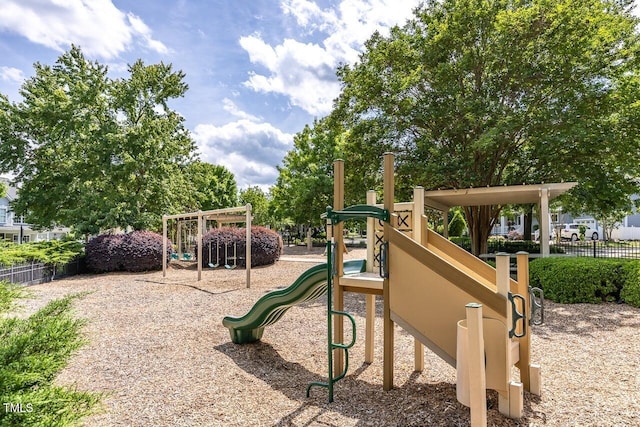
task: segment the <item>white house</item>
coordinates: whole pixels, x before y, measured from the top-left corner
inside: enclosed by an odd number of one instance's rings
[[[616,240],[640,240],[640,212],[637,208],[633,207],[631,214],[627,216],[619,223],[614,226],[613,230],[609,230],[611,239]],[[589,228],[597,231],[600,239],[604,237],[604,231],[600,223],[592,216],[585,214],[575,216],[565,213],[559,209],[554,212],[550,212],[550,229],[557,229],[566,223],[573,223],[584,224]],[[522,235],[524,228],[524,214],[516,214],[513,218],[509,218],[502,216],[492,230],[492,234],[507,236],[512,230]],[[533,222],[533,230],[537,229],[538,219],[534,217]],[[636,199],[640,199],[640,195],[632,195],[631,200],[635,203]]]
[[[57,227],[51,230],[34,230],[30,224],[25,223],[23,216],[17,216],[11,211],[10,202],[16,199],[17,195],[17,189],[10,185],[10,181],[8,178],[0,177],[0,183],[7,187],[7,193],[5,197],[0,198],[0,240],[8,241],[16,243],[23,243],[33,241],[42,241],[57,240],[63,238],[70,230],[65,227]]]

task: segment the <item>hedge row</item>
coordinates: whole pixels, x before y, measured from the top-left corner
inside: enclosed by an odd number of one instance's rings
[[[86,265],[89,270],[97,273],[117,271],[123,271],[136,272],[156,270],[162,269],[162,235],[147,231],[135,231],[127,234],[103,234],[92,239],[85,245]],[[172,245],[170,241],[166,255],[168,261],[172,251]]]
[[[246,228],[224,227],[212,229],[203,236],[202,267],[231,265],[244,268],[246,264]],[[272,265],[279,257],[282,249],[282,240],[277,232],[260,226],[251,226],[251,266]],[[195,253],[197,254],[197,247]]]
[[[550,258],[536,259],[530,263],[530,282],[531,286],[543,288],[546,298],[559,303],[597,303],[605,301],[623,301],[633,306],[640,307],[640,260],[629,260],[586,258]]]

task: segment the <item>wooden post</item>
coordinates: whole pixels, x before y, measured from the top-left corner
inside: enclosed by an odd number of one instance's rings
[[[375,295],[371,294],[365,294],[366,312],[365,335],[365,363],[372,363],[374,359],[375,324]],[[367,254],[366,267],[368,272],[374,272],[375,228],[375,218],[367,218]],[[366,200],[368,205],[376,205],[376,192],[373,190],[368,190]]]
[[[517,252],[517,293],[524,297],[524,307],[521,307],[522,312],[525,316],[525,321],[528,322],[531,317],[531,304],[529,292],[529,254],[526,252]],[[516,364],[520,371],[520,379],[525,390],[531,391],[530,373],[531,355],[531,334],[529,328],[524,337],[519,339],[519,360]],[[522,328],[520,325],[517,332],[522,333]]]
[[[422,243],[422,216],[424,212],[424,188],[419,186],[414,188],[413,197],[413,209],[412,216],[413,220],[412,229],[412,239],[419,243]],[[414,367],[415,371],[422,372],[424,369],[424,346],[418,339],[414,338]]]
[[[197,221],[197,255],[196,257],[197,261],[198,281],[202,280],[201,279],[202,271],[202,248],[203,244],[202,233],[202,212],[198,210]]]
[[[510,377],[511,366],[510,359],[510,341],[507,334],[512,324],[512,314],[508,294],[510,290],[510,255],[506,253],[498,253],[496,256],[496,277],[497,293],[505,297],[507,308],[507,313],[505,337],[504,343],[505,347],[504,351],[506,355],[506,362],[504,368],[509,374],[506,378]],[[506,384],[506,395],[499,393],[498,398],[499,408],[499,412],[508,417],[510,416],[510,397],[509,384]]]
[[[447,238],[449,237],[448,232],[449,221],[448,218],[448,210],[446,211],[443,210],[442,212],[443,224],[443,237]]]
[[[182,219],[178,219],[176,227],[177,232],[177,236],[176,241],[177,239],[178,258],[180,261],[183,257],[182,248]]]
[[[251,275],[251,236],[252,214],[252,206],[249,202],[246,205],[246,243],[245,258],[246,280],[246,287],[250,289]]]
[[[384,340],[383,375],[383,388],[386,392],[393,387],[394,365],[394,325],[390,315],[390,290],[389,292],[390,281],[389,277],[383,279],[383,318]],[[393,212],[394,208],[394,154],[386,152],[383,158],[384,182],[383,190],[384,206],[389,212]],[[388,243],[390,234],[390,224],[384,223],[384,241]],[[389,264],[391,255],[387,252],[387,267]],[[393,272],[389,272],[390,277]]]
[[[421,224],[422,222],[421,231],[421,239],[420,241],[421,245],[427,247],[428,243],[428,235],[429,231],[428,226],[428,220],[427,216],[423,214],[421,217]]]
[[[483,332],[482,309],[482,305],[477,303],[470,303],[466,305],[466,314],[468,333],[468,350],[467,361],[469,380],[469,402],[472,427],[483,426],[487,426],[486,391],[485,354]]]
[[[550,235],[549,212],[549,201],[548,188],[540,188],[540,207],[539,214],[540,236],[539,234],[541,253],[542,257],[549,257],[549,239]]]
[[[167,219],[166,215],[162,215],[163,229],[163,246],[162,259],[163,277],[166,277],[167,261],[166,256],[168,247],[167,228]]]
[[[336,244],[334,260],[335,259],[337,275],[333,279],[334,295],[334,309],[340,311],[344,311],[344,292],[340,284],[340,278],[343,274],[343,222],[334,225],[333,236]],[[344,209],[344,161],[339,159],[334,161],[334,210],[340,210]],[[344,343],[344,320],[343,316],[339,316],[334,322],[334,342],[339,343]],[[339,349],[335,349],[333,358],[334,364],[334,375],[337,376],[344,370],[344,352]]]

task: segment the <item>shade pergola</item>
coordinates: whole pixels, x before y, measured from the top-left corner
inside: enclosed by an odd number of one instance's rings
[[[550,236],[549,222],[544,220],[549,214],[549,202],[577,185],[577,182],[568,182],[564,183],[530,184],[491,187],[425,191],[425,206],[447,213],[453,206],[476,206],[538,203],[540,215],[541,256],[545,257],[549,255],[549,241],[541,236]],[[444,215],[446,223],[447,215]]]

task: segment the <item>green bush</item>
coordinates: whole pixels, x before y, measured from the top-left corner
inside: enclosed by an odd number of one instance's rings
[[[456,210],[448,226],[448,232],[449,236],[454,236],[458,237],[461,236],[467,227],[465,219],[460,210]]]
[[[621,291],[625,284],[626,275],[624,267],[625,261],[621,260],[598,259],[594,258],[555,258],[551,257],[538,259],[531,262],[530,267],[530,282],[531,286],[543,288],[546,298],[559,303],[596,303],[604,301],[616,301],[620,299]]]
[[[47,264],[60,265],[66,264],[83,253],[84,249],[82,243],[75,241],[53,240],[51,241],[42,241],[19,244],[8,242],[0,242],[0,265],[9,266],[25,262],[34,261],[42,262]]]
[[[0,426],[64,426],[73,424],[84,416],[90,414],[102,395],[84,392],[53,385],[57,373],[66,365],[70,356],[85,343],[81,335],[81,330],[85,322],[74,318],[70,312],[73,299],[78,296],[68,296],[62,299],[52,301],[43,308],[28,318],[11,317],[6,315],[11,300],[17,297],[25,296],[22,290],[0,282],[0,359],[0,402],[20,408],[23,412],[10,410],[0,406]]]
[[[640,307],[640,260],[627,261],[624,266],[625,278],[625,283],[620,295],[621,299],[625,302],[636,307]]]

